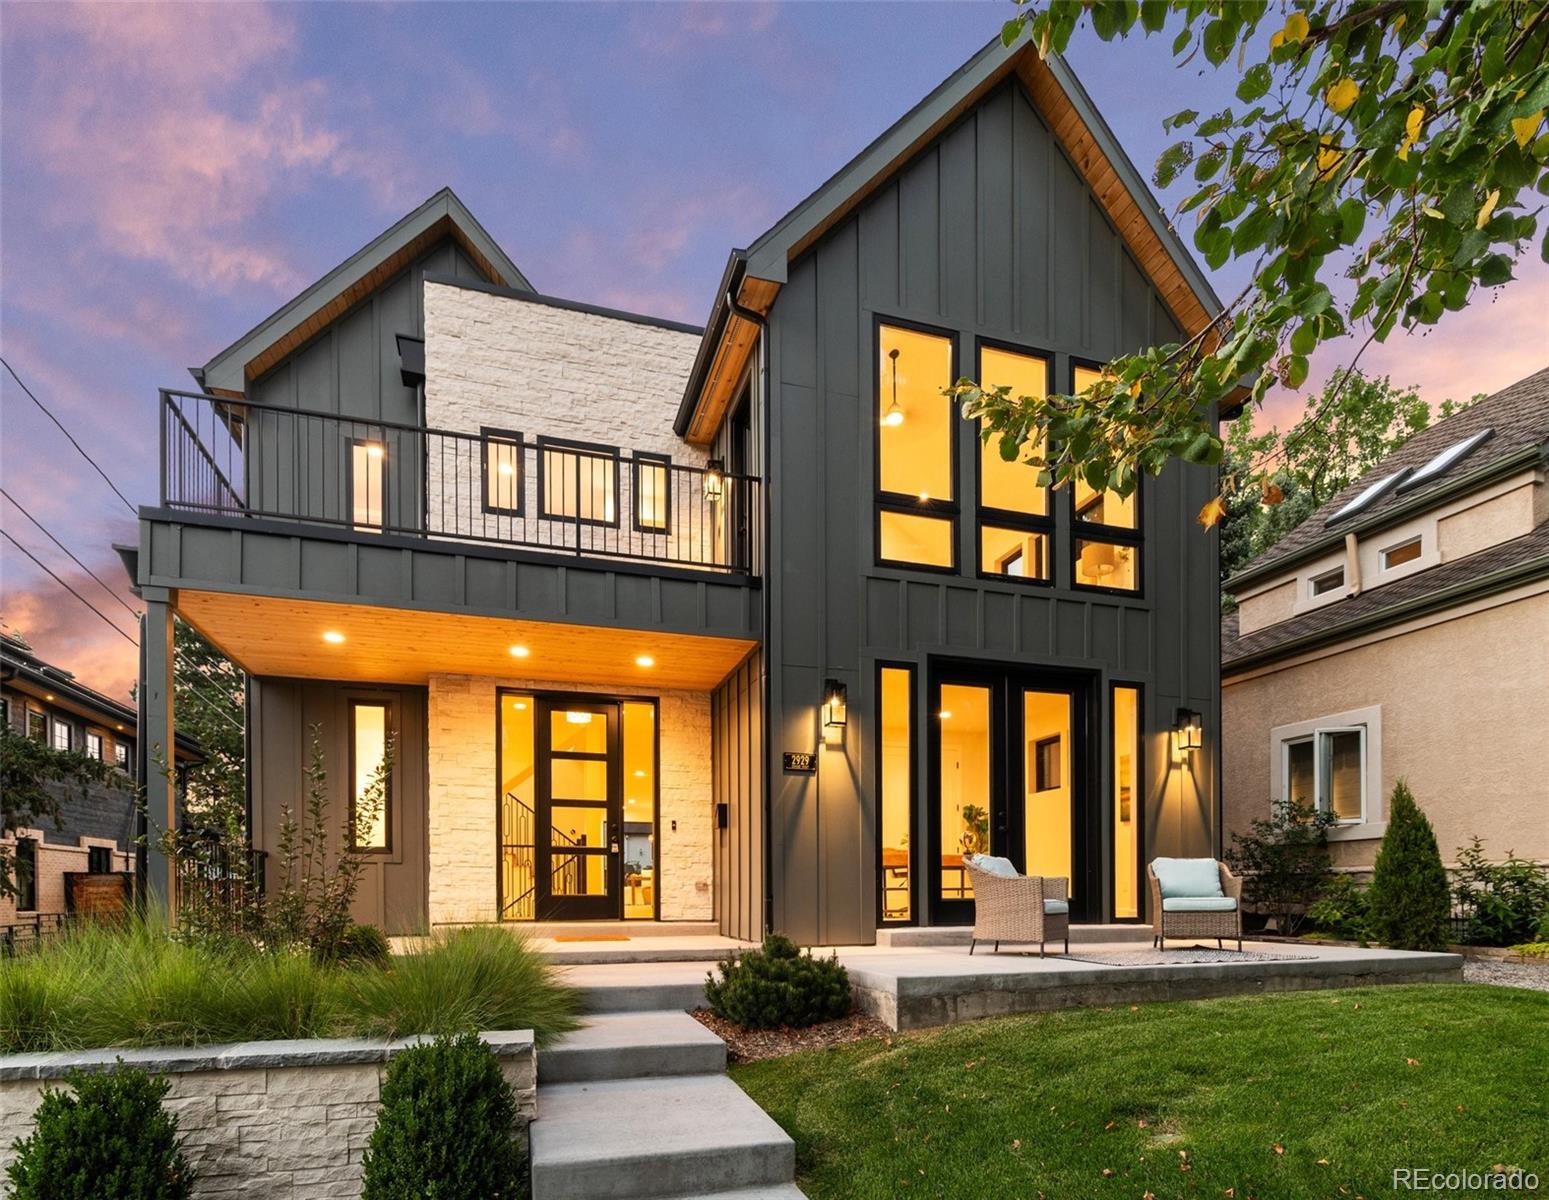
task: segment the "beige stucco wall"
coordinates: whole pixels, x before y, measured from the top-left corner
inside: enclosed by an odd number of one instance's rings
[[[1510,852],[1549,861],[1549,588],[1541,584],[1463,615],[1455,615],[1362,645],[1267,669],[1249,678],[1227,676],[1223,681],[1223,802],[1226,837],[1268,812],[1271,783],[1271,730],[1352,709],[1381,706],[1381,809],[1367,818],[1386,820],[1386,797],[1399,777],[1405,778],[1434,825],[1444,861],[1454,862],[1457,849],[1476,833],[1485,839],[1486,852],[1498,857]],[[1339,865],[1368,866],[1379,842],[1368,839],[1333,843],[1334,860]]]
[[[1292,578],[1266,590],[1240,599],[1239,610],[1239,627],[1242,636],[1271,625],[1288,619],[1294,614],[1298,580]]]
[[[429,918],[432,925],[497,920],[496,702],[498,688],[597,693],[595,685],[433,674],[428,687],[428,798]],[[714,809],[711,794],[710,696],[706,693],[655,691],[634,687],[609,687],[609,694],[653,696],[659,698],[660,820],[657,885],[661,920],[713,920],[712,853]]]
[[[1529,483],[1485,501],[1442,518],[1438,525],[1438,539],[1442,561],[1451,561],[1526,534],[1534,528],[1535,497],[1546,490],[1536,483]]]

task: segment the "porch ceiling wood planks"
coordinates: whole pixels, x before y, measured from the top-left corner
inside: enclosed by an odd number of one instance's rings
[[[177,595],[176,612],[248,672],[264,676],[423,685],[433,673],[667,690],[712,690],[756,645],[748,640],[626,630],[362,605],[349,605],[231,593],[182,590]],[[321,635],[328,630],[345,635],[342,644],[327,644]],[[641,655],[651,655],[656,665],[643,669],[634,661]],[[530,654],[520,659],[509,653],[512,645],[526,646]]]

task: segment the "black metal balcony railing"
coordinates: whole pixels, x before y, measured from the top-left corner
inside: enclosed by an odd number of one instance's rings
[[[199,513],[303,522],[375,533],[535,548],[587,557],[615,558],[741,573],[757,571],[758,479],[708,467],[686,466],[647,452],[612,449],[524,432],[459,432],[162,390],[160,404],[161,499],[163,507]]]

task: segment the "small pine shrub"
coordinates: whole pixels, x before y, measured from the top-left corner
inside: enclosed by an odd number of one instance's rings
[[[100,1074],[71,1073],[67,1080],[72,1091],[45,1089],[35,1115],[36,1127],[32,1135],[13,1144],[17,1156],[7,1169],[13,1200],[184,1200],[192,1194],[194,1176],[177,1143],[177,1119],[161,1106],[170,1084],[164,1079],[119,1064],[113,1071]]]
[[[341,934],[334,948],[334,961],[341,963],[357,963],[383,967],[391,960],[391,950],[386,934],[379,928],[370,924],[352,923]]]
[[[1321,895],[1308,909],[1307,917],[1318,932],[1337,938],[1365,943],[1370,940],[1369,893],[1348,875],[1335,874]]]
[[[391,1061],[383,1086],[377,1120],[364,1155],[362,1200],[501,1200],[524,1194],[525,1158],[513,1135],[517,1105],[493,1052],[474,1034],[464,1034],[409,1048]]]
[[[1369,896],[1372,937],[1398,950],[1440,950],[1447,944],[1450,909],[1450,890],[1432,826],[1402,779],[1396,785],[1390,801],[1388,826],[1377,855]]]
[[[709,974],[705,989],[710,1009],[719,1017],[748,1029],[802,1027],[845,1016],[851,1008],[851,994],[847,970],[833,957],[821,960],[799,950],[789,939],[773,933],[766,938],[761,950],[753,950],[719,964],[720,980]]]

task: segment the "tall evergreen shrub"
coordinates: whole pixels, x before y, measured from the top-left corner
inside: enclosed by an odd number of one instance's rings
[[[1390,800],[1388,826],[1376,859],[1370,892],[1370,925],[1374,938],[1398,950],[1440,950],[1447,944],[1450,903],[1449,887],[1433,828],[1402,779],[1396,785]]]

